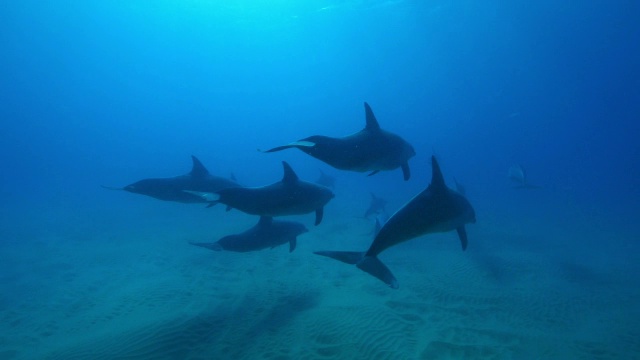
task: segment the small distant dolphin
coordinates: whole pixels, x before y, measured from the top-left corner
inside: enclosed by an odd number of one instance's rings
[[[474,209],[465,197],[447,187],[436,159],[432,155],[432,178],[431,183],[425,190],[418,194],[393,215],[381,228],[369,248],[366,252],[330,251],[319,251],[314,254],[330,257],[349,264],[354,264],[359,268],[384,282],[394,289],[398,288],[398,281],[387,267],[378,259],[378,255],[388,248],[419,236],[431,233],[457,230],[462,246],[462,250],[466,249],[468,243],[465,224],[476,222]]]
[[[256,225],[241,233],[225,236],[213,243],[195,243],[191,242],[190,244],[206,248],[217,251],[247,252],[256,251],[268,248],[274,248],[284,244],[289,243],[289,252],[295,251],[298,236],[309,231],[304,225],[299,222],[276,220],[270,217],[262,216]]]
[[[371,196],[371,200],[370,204],[368,208],[365,212],[364,217],[367,218],[371,215],[376,214],[382,213],[386,212],[385,206],[386,208],[387,201],[383,199],[378,197],[372,192],[370,192]]]
[[[540,186],[529,184],[527,180],[527,176],[524,169],[521,165],[517,164],[510,167],[508,173],[508,177],[514,185],[514,189],[535,189],[540,188]]]
[[[297,148],[337,169],[361,172],[370,172],[369,176],[384,170],[393,170],[401,166],[403,172],[404,180],[408,180],[410,176],[410,169],[407,161],[415,155],[415,150],[409,143],[396,134],[381,129],[369,105],[365,101],[366,125],[364,129],[354,134],[339,138],[317,135],[311,136],[289,144],[273,148],[263,152],[274,152],[292,148]]]
[[[320,169],[320,174],[318,178],[316,179],[315,183],[333,189],[335,189],[335,185],[336,179],[332,176],[325,173]]]
[[[103,188],[114,190],[122,190],[133,193],[140,194],[166,201],[172,201],[184,203],[206,203],[207,201],[196,195],[185,192],[185,190],[203,192],[215,192],[222,189],[240,187],[240,185],[234,180],[212,175],[195,156],[192,156],[192,170],[187,174],[169,178],[151,178],[141,180],[121,188],[111,187],[102,185]]]
[[[463,196],[466,196],[466,191],[465,187],[454,178],[454,189]]]
[[[222,189],[213,193],[190,191],[193,195],[198,195],[210,202],[212,206],[218,203],[226,204],[228,209],[235,208],[243,212],[254,215],[274,217],[279,216],[304,214],[315,211],[316,213],[315,226],[322,221],[324,207],[334,196],[333,192],[327,187],[300,180],[288,163],[283,161],[284,175],[281,181],[262,187],[239,187]]]

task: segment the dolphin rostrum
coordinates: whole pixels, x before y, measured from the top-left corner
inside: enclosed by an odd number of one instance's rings
[[[172,201],[184,203],[206,203],[207,201],[199,196],[184,191],[213,192],[226,188],[232,188],[241,186],[233,180],[217,176],[211,174],[195,156],[192,156],[192,170],[187,174],[169,178],[150,178],[141,180],[121,188],[102,186],[107,189],[116,190],[122,190],[133,193],[140,194],[167,201]]]
[[[256,225],[241,233],[225,236],[213,243],[190,243],[193,245],[204,247],[212,250],[219,251],[245,252],[256,251],[268,248],[274,248],[284,244],[289,243],[289,252],[295,251],[298,236],[309,231],[304,225],[298,222],[278,220],[268,217],[262,216]]]
[[[359,268],[381,280],[393,288],[398,288],[398,281],[391,272],[378,258],[379,254],[390,247],[422,235],[439,232],[457,230],[463,250],[467,248],[467,236],[464,224],[475,223],[475,212],[468,200],[457,192],[447,187],[436,159],[432,155],[432,177],[431,184],[424,190],[418,194],[394,214],[389,219],[379,230],[368,250],[364,252],[332,251],[319,251],[314,254],[330,257],[349,264],[354,264]]]
[[[311,136],[289,144],[273,148],[264,152],[274,152],[292,148],[297,148],[337,169],[361,172],[370,172],[369,175],[373,175],[381,171],[392,170],[401,167],[405,181],[410,178],[410,169],[407,161],[415,155],[415,150],[410,144],[398,135],[381,129],[376,118],[369,105],[365,101],[366,124],[365,128],[354,134],[339,138],[317,135]]]
[[[315,211],[316,215],[315,226],[322,221],[324,207],[334,196],[333,192],[324,186],[300,180],[288,163],[283,161],[284,175],[282,180],[266,186],[258,187],[239,187],[222,189],[213,193],[190,191],[190,193],[200,196],[210,202],[211,206],[220,203],[227,205],[227,209],[234,208],[249,214],[272,217],[303,214]]]

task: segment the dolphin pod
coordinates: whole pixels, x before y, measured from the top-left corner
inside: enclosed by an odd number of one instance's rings
[[[243,232],[222,237],[214,242],[192,242],[193,245],[217,251],[248,252],[277,247],[289,243],[289,253],[296,249],[298,236],[309,231],[302,223],[274,219],[274,217],[315,213],[315,226],[323,221],[324,208],[335,196],[330,187],[334,187],[335,179],[322,172],[316,183],[301,180],[287,162],[282,162],[284,175],[281,180],[261,187],[244,187],[234,180],[212,175],[196,157],[192,156],[192,170],[186,174],[169,178],[151,178],[138,181],[121,188],[102,186],[108,189],[125,191],[153,197],[160,200],[187,203],[208,203],[209,207],[219,203],[248,214],[260,216],[258,223]],[[400,243],[428,234],[456,230],[463,250],[467,249],[468,241],[465,225],[476,221],[474,209],[466,198],[462,186],[456,183],[456,191],[447,187],[436,158],[431,156],[432,175],[431,183],[385,221],[388,216],[385,209],[386,201],[371,194],[371,203],[364,216],[377,215],[373,241],[366,251],[317,251],[313,253],[356,266],[394,289],[399,287],[398,281],[389,269],[378,257],[380,253]],[[270,153],[295,148],[339,170],[366,172],[371,176],[381,171],[402,170],[404,181],[409,180],[411,174],[408,161],[416,154],[413,146],[399,136],[381,128],[370,106],[364,102],[366,126],[354,134],[342,137],[316,135],[264,151]],[[527,183],[524,171],[520,166],[510,170],[510,178],[521,187],[534,187]]]

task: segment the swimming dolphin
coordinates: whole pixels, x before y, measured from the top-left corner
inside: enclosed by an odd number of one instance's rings
[[[315,226],[322,221],[324,207],[334,196],[333,192],[326,187],[301,180],[297,176],[288,163],[283,161],[284,175],[281,181],[266,186],[253,188],[245,187],[227,188],[211,193],[190,191],[190,193],[200,196],[210,202],[212,206],[218,203],[226,204],[228,209],[234,208],[249,214],[274,217],[278,216],[304,214],[315,211],[316,215]]]
[[[233,188],[241,186],[236,181],[222,177],[212,175],[195,156],[191,156],[193,164],[192,169],[188,174],[169,178],[151,178],[141,180],[121,188],[102,186],[107,189],[116,190],[122,190],[133,193],[140,194],[167,201],[172,201],[184,203],[206,203],[207,201],[199,196],[185,192],[185,190],[204,192],[214,192],[226,188]]]
[[[369,217],[370,215],[382,213],[386,212],[385,205],[386,207],[387,201],[383,199],[378,197],[372,192],[370,192],[371,196],[371,201],[369,206],[364,215],[365,218]]]
[[[270,248],[274,248],[284,244],[289,243],[289,252],[295,251],[297,241],[297,236],[309,231],[304,225],[298,222],[277,220],[273,220],[273,218],[262,216],[256,225],[241,233],[225,236],[213,243],[191,243],[191,244],[217,251],[250,252]]]
[[[330,188],[335,189],[335,185],[336,179],[332,176],[325,173],[320,169],[320,174],[318,178],[316,179],[315,183]]]
[[[464,251],[467,246],[467,236],[464,224],[475,223],[475,211],[465,197],[447,187],[436,159],[432,155],[432,179],[430,185],[401,208],[382,226],[369,248],[366,252],[330,251],[319,251],[314,254],[330,257],[349,264],[354,264],[359,268],[381,280],[394,289],[398,288],[398,281],[391,272],[378,258],[379,254],[390,247],[419,236],[431,233],[457,230]]]
[[[528,183],[527,179],[527,175],[524,169],[521,165],[517,164],[510,167],[508,173],[508,177],[514,185],[514,189],[536,189],[541,187],[534,185]]]
[[[263,152],[274,152],[292,148],[297,148],[337,169],[361,172],[370,172],[369,176],[384,170],[393,170],[399,167],[402,168],[404,179],[408,180],[410,176],[410,169],[407,161],[415,155],[415,150],[411,145],[399,136],[390,132],[381,129],[369,105],[365,101],[366,125],[364,129],[354,134],[339,138],[317,135],[311,136],[289,144],[273,148]]]

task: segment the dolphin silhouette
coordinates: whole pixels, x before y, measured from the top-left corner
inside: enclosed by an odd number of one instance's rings
[[[415,155],[415,150],[409,143],[396,134],[381,129],[369,105],[365,101],[366,125],[364,129],[354,134],[344,137],[337,138],[318,135],[311,136],[289,144],[273,148],[263,152],[274,152],[292,148],[297,148],[337,169],[361,172],[370,172],[369,176],[376,174],[380,171],[393,170],[399,167],[402,169],[404,180],[408,180],[410,176],[410,169],[407,161]]]
[[[376,214],[382,213],[386,212],[386,209],[385,209],[387,202],[386,200],[376,196],[373,192],[370,192],[371,196],[371,201],[369,206],[365,212],[364,217],[367,218],[371,215]]]
[[[513,187],[516,189],[537,189],[541,186],[533,185],[528,183],[527,174],[523,167],[517,164],[510,167],[508,171],[508,177],[514,185]]]
[[[199,196],[184,191],[214,192],[226,188],[232,188],[241,186],[236,181],[222,177],[212,175],[195,156],[192,156],[192,170],[187,174],[169,178],[150,178],[141,180],[121,188],[106,186],[102,185],[103,188],[114,190],[122,190],[133,193],[140,194],[166,201],[172,201],[184,203],[206,203],[207,201]]]
[[[327,187],[300,180],[288,163],[283,161],[284,175],[281,181],[262,187],[244,187],[226,188],[212,193],[189,191],[189,193],[197,195],[210,202],[210,206],[220,203],[227,205],[227,209],[234,208],[246,213],[254,215],[273,217],[291,215],[304,214],[315,211],[316,215],[315,225],[319,224],[323,217],[324,207],[334,196],[333,192]]]
[[[262,216],[256,225],[241,233],[225,236],[213,243],[190,243],[193,245],[202,247],[217,251],[249,252],[256,251],[268,248],[274,248],[284,244],[289,243],[289,252],[295,251],[298,236],[309,231],[304,225],[298,222],[278,220],[268,217]]]
[[[332,176],[325,173],[320,169],[320,174],[318,178],[316,179],[315,183],[333,189],[335,189],[335,185],[336,179]]]
[[[465,197],[447,187],[436,159],[432,155],[432,177],[431,184],[390,217],[388,221],[381,227],[367,251],[363,252],[337,251],[317,251],[316,254],[329,257],[350,264],[354,264],[359,268],[384,282],[394,289],[398,288],[398,281],[388,268],[377,258],[379,254],[390,247],[422,235],[439,232],[457,230],[463,250],[468,246],[465,224],[476,222],[474,209]]]

